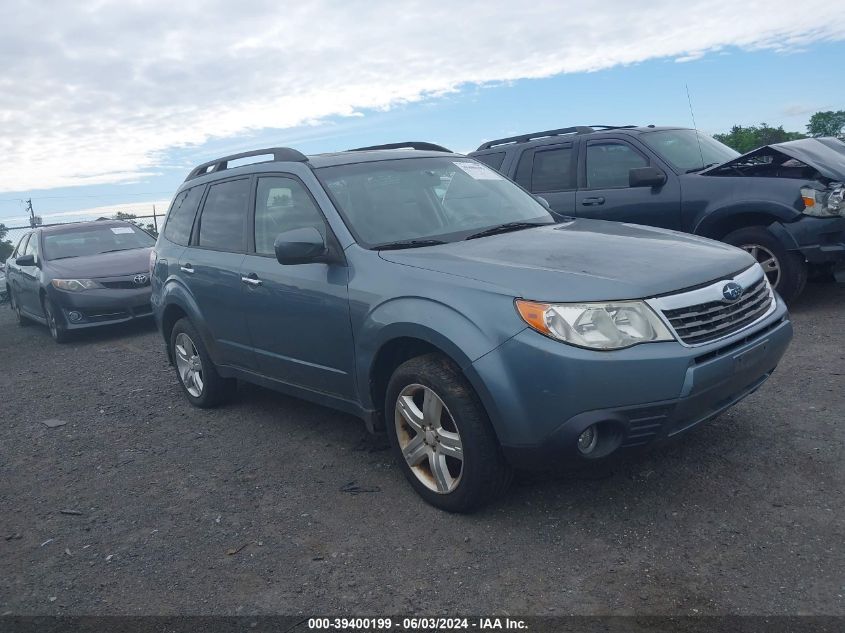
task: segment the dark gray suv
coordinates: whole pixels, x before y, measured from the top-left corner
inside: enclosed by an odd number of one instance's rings
[[[404,474],[423,499],[448,511],[471,511],[493,498],[507,486],[513,466],[544,466],[599,458],[678,434],[720,413],[758,388],[774,370],[793,335],[788,314],[754,257],[732,246],[662,229],[583,219],[556,222],[540,202],[484,164],[429,144],[410,143],[307,157],[289,148],[260,150],[214,160],[194,169],[176,194],[151,260],[154,312],[187,399],[199,408],[224,402],[242,379],[361,416],[373,433],[385,428]]]

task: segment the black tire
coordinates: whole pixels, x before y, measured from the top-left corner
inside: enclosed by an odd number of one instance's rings
[[[769,258],[769,253],[775,258],[779,267],[779,277],[775,283],[771,273],[767,273],[774,288],[783,299],[788,303],[794,300],[802,293],[807,282],[808,274],[808,266],[802,255],[788,251],[781,242],[765,227],[758,226],[740,229],[732,232],[723,238],[723,242],[749,250],[754,246],[760,247],[758,261]]]
[[[188,318],[181,318],[174,326],[170,336],[170,350],[179,383],[185,395],[190,403],[199,408],[213,408],[229,401],[237,389],[237,383],[235,379],[220,377],[201,337],[194,326]],[[189,339],[201,362],[201,369],[199,373],[201,377],[202,387],[198,393],[191,393],[191,385],[187,385],[179,368],[177,344],[180,334],[184,334]]]
[[[56,315],[57,310],[48,299],[42,297],[42,305],[46,322],[52,338],[56,343],[63,344],[68,342],[71,338],[71,333],[62,327],[62,325]]]
[[[14,294],[10,289],[9,294],[10,309],[15,313],[16,318],[16,322],[18,326],[25,327],[32,323],[29,319],[24,316],[16,299],[15,298]]]
[[[440,354],[429,354],[406,361],[394,371],[387,389],[385,411],[387,433],[395,456],[408,481],[420,496],[431,505],[450,512],[465,513],[475,511],[504,493],[512,480],[513,472],[503,455],[501,448],[484,409],[476,394],[459,369],[452,361]],[[463,459],[455,488],[447,492],[438,492],[428,487],[434,484],[435,476],[431,476],[429,485],[424,484],[403,456],[397,426],[397,401],[404,390],[423,387],[434,392],[445,407],[444,428],[453,422],[461,442]],[[428,460],[423,460],[416,471],[427,468]]]

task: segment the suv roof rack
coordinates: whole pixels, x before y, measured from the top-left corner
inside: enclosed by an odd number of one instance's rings
[[[228,169],[228,162],[253,156],[268,155],[273,155],[273,161],[279,162],[283,161],[300,162],[307,162],[308,158],[303,154],[297,150],[285,147],[279,147],[275,148],[267,148],[238,153],[219,158],[213,160],[202,164],[193,169],[186,178],[185,181],[210,173],[222,171]]]
[[[377,150],[400,149],[410,149],[428,151],[432,151],[452,153],[452,151],[442,146],[427,142],[409,141],[407,142],[402,142],[369,146],[350,149],[345,151],[364,151]]]
[[[491,149],[500,145],[521,143],[537,139],[556,136],[588,134],[598,131],[614,129],[629,129],[637,126],[632,125],[618,126],[596,125],[590,126],[576,126],[532,133],[488,141],[479,146],[476,151]]]

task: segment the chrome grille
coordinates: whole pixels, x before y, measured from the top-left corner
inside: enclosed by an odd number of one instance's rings
[[[652,300],[674,330],[681,341],[688,345],[698,345],[718,340],[731,335],[754,323],[774,309],[775,299],[762,271],[758,265],[732,279],[724,280],[704,288],[677,295]],[[736,281],[745,289],[742,295],[736,302],[729,302],[722,299],[722,289],[729,281]]]
[[[768,310],[773,299],[763,278],[746,291],[735,303],[709,302],[672,310],[665,310],[664,314],[680,338],[687,344],[698,344],[708,342],[731,334],[754,322]]]

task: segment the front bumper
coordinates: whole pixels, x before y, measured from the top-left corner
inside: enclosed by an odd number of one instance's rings
[[[135,289],[96,289],[77,292],[61,291],[51,286],[48,290],[48,295],[54,306],[59,308],[63,329],[75,330],[120,323],[153,316],[150,302],[151,290],[149,285]],[[75,316],[80,315],[81,319]]]
[[[803,215],[796,222],[782,223],[774,223],[769,228],[784,244],[788,250],[800,252],[810,264],[824,264],[845,262],[845,217],[833,218],[820,218]]]
[[[691,348],[673,342],[645,344],[612,352],[598,352],[572,347],[547,338],[531,330],[524,331],[471,365],[466,372],[485,404],[507,458],[518,467],[545,468],[581,458],[576,448],[578,436],[588,427],[597,423],[619,434],[613,450],[642,446],[684,431],[715,416],[756,390],[773,372],[792,338],[792,326],[781,300],[775,312],[762,322],[718,343]]]

